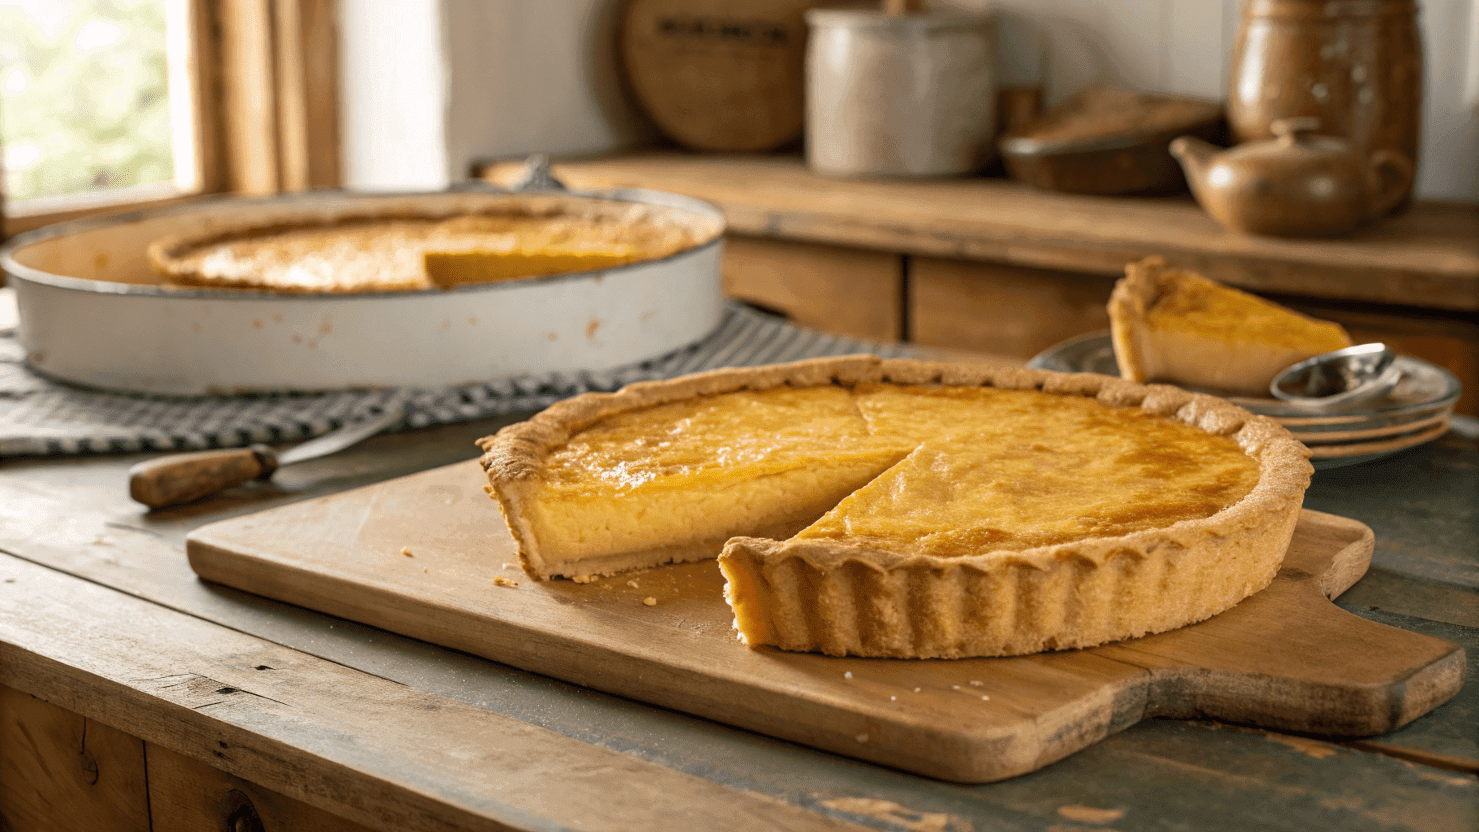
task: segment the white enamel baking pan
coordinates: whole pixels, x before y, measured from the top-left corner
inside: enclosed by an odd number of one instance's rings
[[[723,214],[706,203],[673,194],[636,190],[570,195],[574,198],[634,202],[677,209],[703,230],[705,243],[666,258],[603,270],[441,290],[329,295],[290,294],[164,286],[148,264],[145,248],[158,237],[240,223],[268,223],[376,212],[441,215],[470,211],[511,197],[504,192],[476,191],[375,195],[329,192],[259,199],[228,198],[120,216],[59,224],[17,236],[0,249],[0,263],[16,293],[19,338],[33,370],[61,380],[104,389],[186,396],[465,384],[508,377],[599,371],[665,354],[702,339],[718,325],[723,308],[720,277]]]

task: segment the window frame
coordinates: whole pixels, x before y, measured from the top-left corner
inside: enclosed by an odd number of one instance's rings
[[[338,69],[339,0],[187,0],[191,42],[194,47],[188,70],[195,136],[195,191],[182,193],[157,184],[37,200],[42,209],[19,212],[0,195],[0,239],[58,222],[89,216],[172,205],[227,194],[262,196],[342,185]],[[160,196],[144,196],[151,191],[161,191]]]

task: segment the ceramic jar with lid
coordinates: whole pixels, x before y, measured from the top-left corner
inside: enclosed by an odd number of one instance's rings
[[[1422,51],[1415,0],[1246,0],[1235,46],[1229,80],[1227,115],[1230,134],[1238,142],[1270,138],[1274,121],[1292,117],[1318,118],[1323,133],[1346,139],[1362,157],[1380,149],[1401,153],[1414,165],[1417,159],[1422,81]],[[1394,206],[1406,202],[1407,193]]]
[[[806,158],[809,169],[827,175],[937,176],[967,174],[979,170],[994,156],[996,77],[992,20],[986,16],[940,11],[891,14],[879,9],[813,8],[806,15],[810,30],[806,59]]]

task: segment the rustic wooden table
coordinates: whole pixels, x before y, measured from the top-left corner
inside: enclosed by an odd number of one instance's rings
[[[335,456],[286,468],[272,483],[255,483],[193,506],[149,513],[126,497],[126,469],[142,456],[0,460],[0,829],[546,830],[781,829],[973,830],[1202,829],[1474,830],[1479,824],[1479,594],[1479,438],[1456,431],[1432,444],[1373,464],[1317,472],[1306,505],[1366,522],[1377,532],[1373,567],[1338,603],[1362,617],[1456,641],[1467,649],[1470,679],[1455,698],[1392,734],[1363,740],[1313,738],[1201,721],[1148,720],[1032,774],[984,786],[945,783],[870,765],[574,686],[338,619],[204,583],[190,570],[182,550],[186,533],[205,523],[469,459],[473,441],[500,423],[481,421],[381,436]]]

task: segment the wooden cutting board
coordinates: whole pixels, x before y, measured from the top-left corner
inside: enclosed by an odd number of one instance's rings
[[[1453,696],[1463,681],[1464,651],[1450,642],[1369,622],[1328,602],[1364,574],[1373,548],[1373,532],[1357,521],[1305,510],[1282,570],[1269,588],[1211,620],[1172,632],[1088,650],[1009,658],[956,660],[854,659],[746,648],[736,641],[715,562],[666,567],[586,584],[531,581],[514,566],[514,547],[473,460],[419,474],[201,527],[186,540],[190,564],[205,579],[584,685],[880,764],[948,780],[983,783],[1032,771],[1150,716],[1208,717],[1290,731],[1343,736],[1372,736],[1402,725]]]

